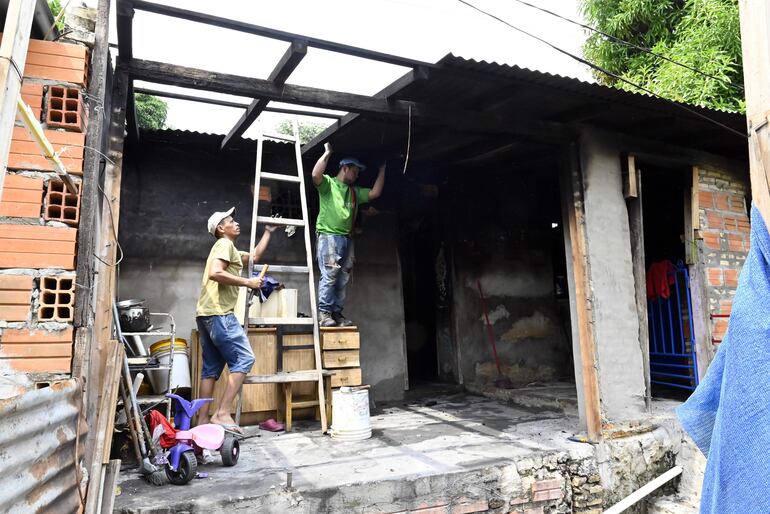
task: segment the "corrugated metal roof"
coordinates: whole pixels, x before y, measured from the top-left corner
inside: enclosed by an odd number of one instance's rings
[[[395,92],[390,98],[414,101],[440,107],[486,112],[519,121],[584,122],[603,129],[649,140],[701,150],[733,158],[744,159],[747,151],[745,140],[667,100],[576,79],[509,65],[472,60],[449,54],[438,62],[441,68],[429,71],[428,79],[410,83]],[[341,151],[363,154],[378,154],[378,146],[406,147],[406,124],[404,119],[358,115],[352,121],[335,124],[326,133],[323,141],[329,140]],[[438,138],[451,151],[467,148],[472,152],[485,150],[472,145],[475,136],[457,127],[421,126],[417,121],[412,128],[412,158],[420,160],[422,151],[420,145],[428,145],[430,152],[424,153],[439,161],[441,156],[433,150],[439,145]],[[740,132],[746,132],[743,114],[687,105],[689,109]],[[303,151],[314,151],[313,145]]]
[[[53,512],[77,512],[81,507],[76,470],[75,452],[78,426],[82,402],[80,386],[76,379],[55,383],[46,388],[30,391],[22,395],[0,401],[0,469],[2,473],[0,480],[0,512],[8,513]],[[78,452],[82,457],[87,426],[83,418],[79,425],[80,431]]]

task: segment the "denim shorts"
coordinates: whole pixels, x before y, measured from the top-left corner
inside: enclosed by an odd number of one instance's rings
[[[196,318],[202,352],[202,364],[201,379],[211,378],[218,379],[222,372],[226,363],[230,373],[240,372],[247,373],[251,370],[255,360],[249,341],[235,315],[231,313],[226,315],[200,316]]]

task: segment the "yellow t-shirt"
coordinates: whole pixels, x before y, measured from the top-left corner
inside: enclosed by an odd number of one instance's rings
[[[215,259],[220,259],[229,262],[226,271],[232,275],[240,276],[243,267],[241,258],[242,252],[237,251],[232,241],[225,237],[218,239],[212,248],[208,257],[202,281],[202,287],[196,310],[196,316],[223,315],[233,313],[238,299],[239,287],[221,284],[208,278],[211,266]]]

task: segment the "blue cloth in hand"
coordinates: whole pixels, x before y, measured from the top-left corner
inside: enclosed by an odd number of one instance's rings
[[[727,332],[705,376],[693,394],[676,412],[684,428],[707,457],[707,463],[702,491],[701,513],[726,514],[753,514],[770,513],[770,398],[770,239],[765,223],[757,209],[752,208],[751,248],[741,273]]]

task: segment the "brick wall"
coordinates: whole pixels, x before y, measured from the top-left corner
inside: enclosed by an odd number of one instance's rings
[[[747,201],[748,177],[711,168],[700,168],[698,200],[700,217],[700,235],[703,244],[701,257],[704,267],[712,343],[718,345],[726,333],[733,300],[737,287],[739,274],[748,253],[750,244],[750,224]]]
[[[86,82],[88,48],[80,45],[56,42],[31,41],[21,94],[41,123],[46,137],[59,155],[78,188],[78,194],[69,193],[21,121],[14,127],[9,155],[8,173],[0,203],[0,399],[15,395],[27,389],[62,378],[71,372],[75,286],[76,249],[84,152],[86,108],[83,95]]]

